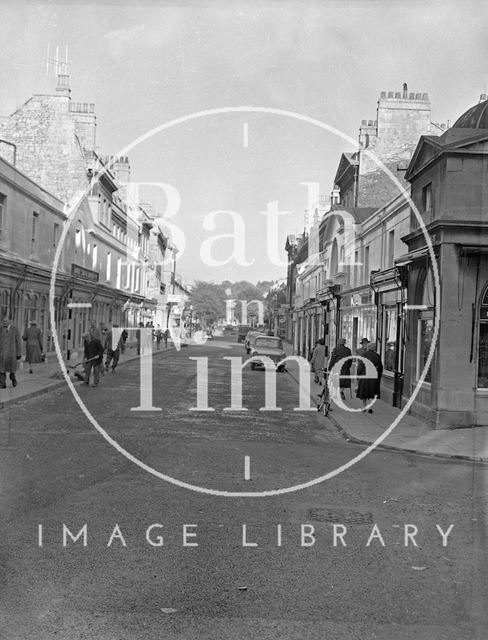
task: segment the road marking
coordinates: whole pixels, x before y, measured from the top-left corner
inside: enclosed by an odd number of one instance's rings
[[[250,456],[245,456],[244,461],[245,467],[244,474],[244,478],[246,481],[250,480]]]
[[[245,148],[248,148],[249,139],[248,130],[248,123],[244,123],[243,128],[243,143]]]
[[[92,303],[88,302],[86,303],[68,303],[67,306],[69,308],[92,308]]]
[[[429,307],[426,305],[411,305],[405,304],[404,307],[405,310],[427,310]]]

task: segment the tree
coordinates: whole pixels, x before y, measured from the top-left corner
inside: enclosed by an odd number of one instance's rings
[[[197,281],[193,287],[190,296],[189,302],[193,307],[193,313],[194,317],[198,317],[204,326],[210,325],[225,317],[225,287],[212,283],[201,281]]]

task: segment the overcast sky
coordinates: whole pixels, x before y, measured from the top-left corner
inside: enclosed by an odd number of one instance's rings
[[[72,100],[96,103],[98,143],[100,154],[115,154],[147,132],[171,120],[203,110],[247,105],[292,111],[317,119],[355,139],[362,119],[374,119],[379,91],[400,91],[405,81],[410,91],[430,94],[433,122],[453,121],[478,100],[488,83],[488,3],[483,1],[347,0],[340,2],[243,2],[139,2],[137,7],[120,1],[80,2],[8,3],[0,0],[1,65],[0,70],[0,114],[8,115],[35,93],[53,92],[55,81],[45,70],[46,48],[69,47]],[[303,229],[307,192],[301,182],[319,182],[321,193],[330,194],[341,151],[353,150],[347,141],[329,132],[298,120],[270,114],[227,113],[189,121],[150,137],[129,152],[133,180],[171,183],[181,196],[181,206],[173,220],[184,232],[187,246],[177,269],[189,282],[199,277],[215,281],[245,279],[252,281],[286,276],[286,267],[272,264],[266,242],[279,245],[283,261],[286,235]],[[245,258],[249,265],[208,266],[200,255],[202,243],[215,235],[232,232],[230,215],[216,215],[214,229],[204,227],[205,216],[216,210],[233,210],[245,219]],[[268,202],[278,200],[280,210],[292,212],[281,218],[278,237],[267,239],[264,211]],[[213,257],[222,260],[231,253],[228,240],[215,243]],[[146,194],[164,211],[165,200],[153,191]]]

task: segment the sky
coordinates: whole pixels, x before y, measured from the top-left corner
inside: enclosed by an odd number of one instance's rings
[[[133,181],[170,185],[178,200],[167,198],[168,187],[142,187],[143,199],[153,202],[156,213],[172,214],[173,232],[180,249],[176,268],[186,281],[265,280],[286,277],[286,235],[304,230],[304,213],[309,204],[309,190],[304,183],[318,183],[317,193],[330,195],[341,152],[354,150],[361,119],[374,119],[380,91],[400,91],[405,81],[410,92],[430,94],[433,122],[453,121],[488,91],[488,3],[478,0],[422,0],[264,1],[241,1],[125,2],[35,2],[13,3],[0,0],[0,116],[12,113],[34,93],[53,93],[56,79],[46,73],[46,51],[68,46],[71,98],[78,102],[94,102],[97,116],[97,143],[100,154],[117,154],[128,148]],[[220,112],[199,116],[147,135],[170,121],[211,109]],[[279,213],[275,229],[263,212],[275,206]],[[323,123],[323,127],[276,111],[292,112]],[[222,111],[244,106],[274,111]]]

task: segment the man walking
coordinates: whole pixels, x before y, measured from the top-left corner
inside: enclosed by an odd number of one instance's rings
[[[17,382],[15,374],[17,370],[17,361],[20,360],[22,352],[20,334],[18,330],[12,323],[11,318],[7,316],[3,320],[0,330],[0,388],[6,388],[6,375],[8,371],[13,388],[17,386]]]
[[[121,344],[123,341],[122,334],[119,338],[115,345],[114,342],[113,329],[118,328],[118,324],[114,324],[112,329],[108,331],[107,336],[105,340],[104,346],[106,350],[106,357],[105,368],[107,372],[111,366],[113,372],[115,372],[120,356]]]
[[[94,373],[93,380],[93,386],[98,386],[99,383],[100,373],[103,363],[103,358],[104,348],[98,336],[99,335],[95,327],[91,327],[89,332],[84,341],[84,348],[85,384],[89,386],[89,382],[92,369]]]

